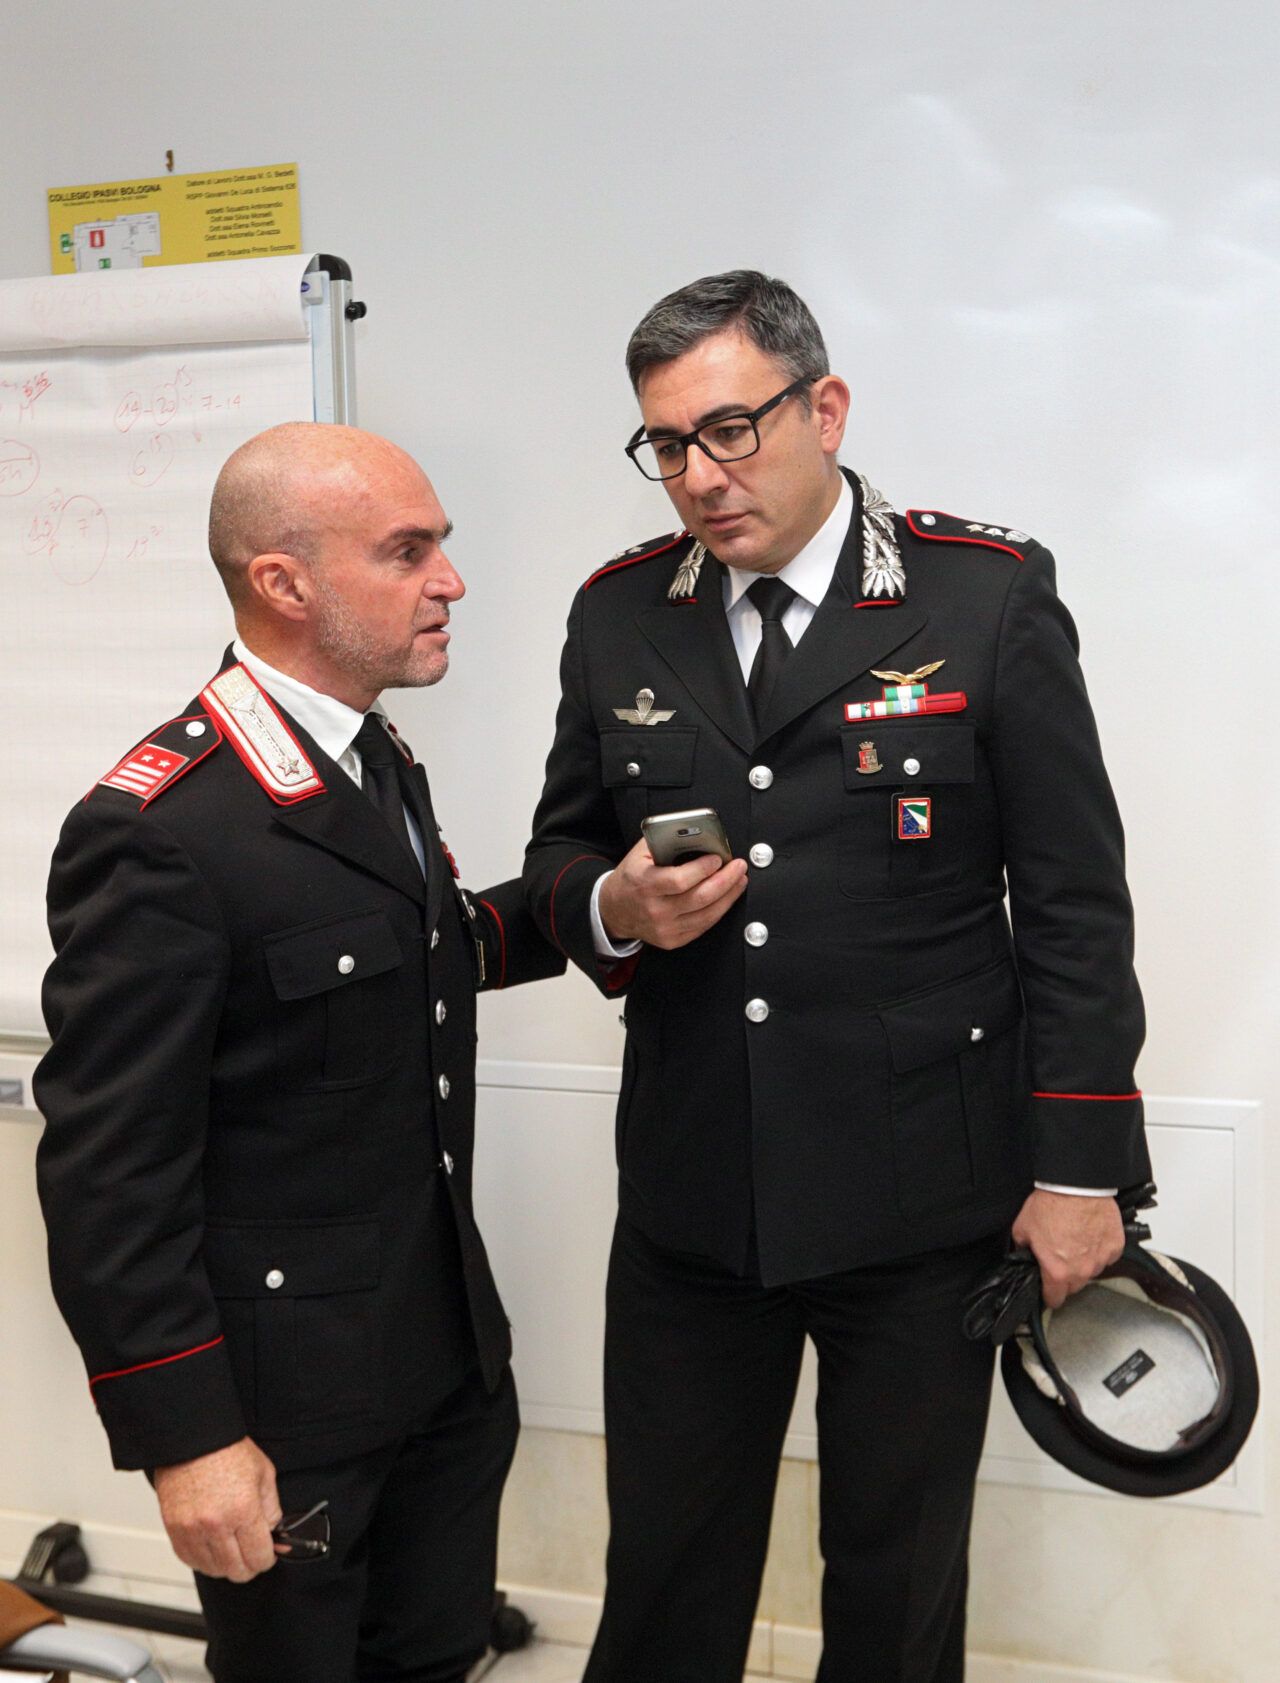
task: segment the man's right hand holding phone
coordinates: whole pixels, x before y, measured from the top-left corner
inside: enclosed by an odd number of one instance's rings
[[[601,885],[598,907],[606,933],[617,943],[636,939],[670,951],[690,943],[721,919],[746,889],[747,863],[739,858],[723,863],[713,854],[703,854],[685,863],[665,867],[655,865],[645,840],[638,841]]]

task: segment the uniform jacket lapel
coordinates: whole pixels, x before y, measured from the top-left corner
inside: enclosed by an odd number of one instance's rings
[[[696,598],[644,610],[636,618],[641,631],[674,671],[711,720],[744,752],[752,747],[757,734],[723,605],[722,570],[718,564],[704,567]]]
[[[446,881],[446,863],[433,810],[425,771],[421,764],[415,761],[403,764],[401,786],[422,835],[426,874],[426,893],[427,921],[433,928],[439,917]]]
[[[865,606],[861,591],[862,514],[859,487],[854,479],[855,508],[830,587],[807,630],[781,670],[762,717],[757,739],[761,741],[785,727],[835,690],[842,688],[917,633],[927,622],[927,614],[913,605],[909,594],[891,606]]]
[[[325,784],[324,792],[276,810],[276,819],[290,829],[374,875],[423,904],[429,891],[415,860],[391,832],[377,811],[349,776],[328,757],[291,718],[289,723]],[[433,820],[428,834],[424,829],[423,838],[429,877],[432,854],[440,854]]]

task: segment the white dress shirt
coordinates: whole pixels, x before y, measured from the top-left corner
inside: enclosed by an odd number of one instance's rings
[[[829,588],[852,519],[854,502],[850,484],[841,476],[841,493],[830,515],[808,543],[776,575],[796,593],[781,621],[793,647],[798,645]],[[748,680],[761,640],[761,617],[755,605],[745,593],[763,575],[759,572],[737,569],[726,565],[723,589],[726,615],[744,679]]]
[[[290,715],[359,788],[363,788],[363,765],[354,740],[363,723],[364,715],[333,697],[317,691],[299,680],[272,667],[255,654],[237,636],[232,645],[233,653],[264,691]],[[422,836],[413,813],[406,804],[404,810],[410,839],[420,867],[425,872],[425,857]],[[382,709],[376,701],[371,710],[386,718]]]

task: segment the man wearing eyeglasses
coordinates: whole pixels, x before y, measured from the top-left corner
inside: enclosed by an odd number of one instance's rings
[[[627,362],[644,419],[626,454],[670,495],[683,529],[618,556],[586,580],[571,611],[557,725],[524,877],[540,926],[608,994],[626,994],[627,1040],[618,1118],[620,1208],[607,1286],[606,1415],[611,1532],[605,1607],[585,1683],[739,1683],[759,1591],[777,1471],[806,1334],[818,1350],[825,1683],[957,1683],[963,1674],[967,1534],[991,1383],[991,1354],[961,1336],[962,1298],[1012,1235],[1039,1259],[1046,1301],[1057,1305],[1118,1255],[1123,1241],[1114,1190],[1145,1178],[1148,1166],[1133,1070],[1143,1031],[1118,821],[1050,554],[1021,531],[924,509],[898,515],[867,479],[836,465],[850,400],[805,304],[783,283],[742,270],[698,281],[656,304],[632,335]],[[703,808],[718,812],[737,857],[655,864],[639,828],[644,817]]]

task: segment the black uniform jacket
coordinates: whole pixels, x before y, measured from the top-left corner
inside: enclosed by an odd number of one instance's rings
[[[1055,593],[1052,556],[1025,536],[928,512],[895,518],[907,584],[904,598],[862,597],[860,496],[829,593],[782,671],[758,730],[753,723],[723,607],[721,568],[708,556],[693,599],[669,600],[668,586],[693,540],[670,537],[601,569],[575,598],[562,665],[563,696],[524,875],[539,926],[608,993],[627,988],[627,1040],[616,1132],[622,1209],[656,1242],[744,1268],[753,1231],[765,1283],[799,1280],[974,1238],[1008,1223],[1035,1180],[1082,1186],[1126,1186],[1148,1172],[1133,1066],[1143,1035],[1120,826],[1079,667],[1074,626]],[[634,966],[600,967],[592,948],[588,903],[594,882],[638,839],[643,816],[701,806],[719,811],[736,854],[751,859],[748,892],[716,927],[675,952],[645,946]],[[955,711],[861,720],[845,710],[885,696],[872,667],[907,674],[937,660],[946,664],[926,681]],[[672,718],[654,725],[619,720],[643,687]]]
[[[427,878],[354,782],[282,715],[316,774],[311,792],[284,805],[252,775],[210,710],[198,701],[137,749],[187,761],[151,798],[100,783],[66,820],[52,865],[48,911],[56,953],[43,998],[52,1040],[35,1088],[47,1124],[37,1163],[56,1298],[82,1350],[118,1467],[155,1467],[191,1458],[252,1434],[282,1466],[316,1464],[386,1442],[453,1388],[477,1358],[492,1385],[509,1355],[509,1332],[471,1209],[476,990],[560,973],[565,962],[536,932],[514,881],[472,897],[459,891],[440,841],[422,768],[411,767],[409,790],[426,846]]]

